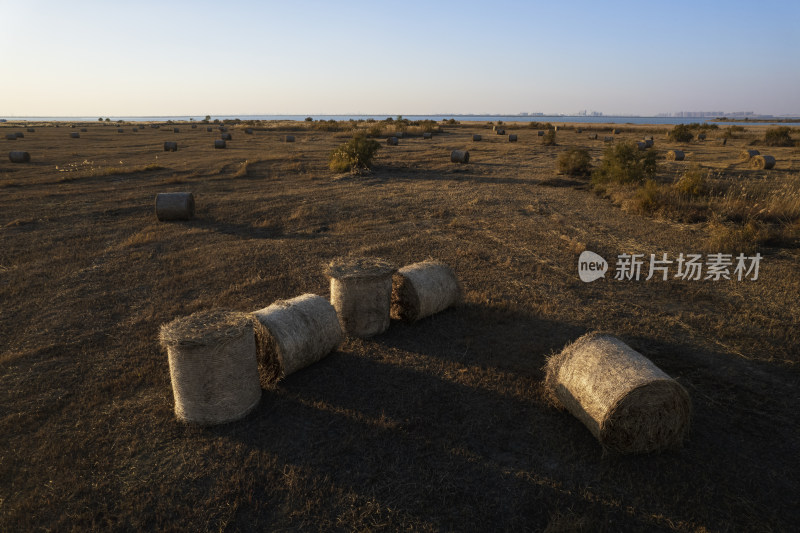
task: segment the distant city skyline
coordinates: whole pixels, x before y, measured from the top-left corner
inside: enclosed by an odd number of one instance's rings
[[[800,57],[792,44],[800,41],[800,2],[765,0],[757,4],[769,31],[753,26],[752,4],[741,0],[700,2],[677,0],[668,5],[586,1],[560,2],[407,1],[402,6],[366,1],[329,2],[300,0],[286,3],[232,0],[223,4],[206,0],[161,2],[146,0],[132,2],[28,0],[24,2],[0,0],[8,53],[4,55],[4,82],[0,92],[0,116],[296,115],[300,114],[431,115],[445,109],[452,114],[571,113],[596,110],[608,116],[653,116],[707,109],[753,110],[755,114],[769,116],[800,115]]]

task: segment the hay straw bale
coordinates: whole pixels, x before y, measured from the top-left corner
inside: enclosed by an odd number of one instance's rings
[[[177,128],[173,128],[173,133],[178,133],[180,132],[179,128],[175,127]]]
[[[646,150],[647,146],[645,142],[636,142],[636,145],[639,151],[643,151]]]
[[[157,193],[155,203],[156,216],[159,221],[188,220],[194,216],[195,210],[195,202],[193,193],[189,192],[173,192],[169,193]]]
[[[450,267],[444,263],[436,261],[425,261],[403,267],[393,276],[391,318],[413,322],[444,310],[462,301],[462,289],[456,275]]]
[[[134,127],[133,129],[132,127],[132,132],[138,132],[138,128]]]
[[[583,131],[583,129],[581,128],[576,128],[575,132],[578,134],[581,134]]]
[[[588,138],[592,140],[597,140],[598,138],[598,134],[596,133],[592,133],[594,134],[590,134]]]
[[[366,338],[383,332],[389,328],[392,285],[392,275],[397,269],[390,263],[380,258],[341,258],[333,261],[328,265],[327,274],[331,279],[331,302],[335,308],[343,331],[350,336]]]
[[[226,147],[226,141],[221,139],[216,139],[214,142],[214,148],[217,149],[225,149]]]
[[[739,157],[740,161],[748,161],[752,158],[760,154],[759,150],[743,149],[740,153]]]
[[[430,132],[424,132],[423,135],[423,139],[432,139],[432,133]]]
[[[34,133],[35,131],[35,129],[33,128],[27,128],[27,132],[30,133]]]
[[[537,136],[544,136],[545,132],[542,130],[538,130],[537,132]]]
[[[86,133],[84,132],[88,132],[88,129],[84,128],[81,128],[80,131],[81,132]]]
[[[26,151],[11,151],[8,156],[10,161],[13,163],[26,163],[30,162],[30,154]]]
[[[295,137],[292,135],[285,135],[283,139],[285,143],[286,142],[288,143],[291,142],[295,142]]]
[[[232,134],[230,133],[224,133],[221,135],[221,139],[225,141],[232,141]]]
[[[287,376],[320,360],[331,352],[343,340],[343,334],[335,308],[323,297],[312,294],[305,294],[289,300],[280,300],[263,309],[252,313],[267,330],[266,350],[259,354],[259,365],[268,369],[267,375],[277,363],[280,375]]]
[[[24,138],[24,133],[20,132],[16,132],[13,134],[17,137],[15,138]]]
[[[603,447],[621,453],[647,453],[680,446],[689,429],[691,413],[691,401],[685,389],[646,358],[615,337],[590,333],[582,337],[548,360],[546,366],[545,388],[555,404],[565,408],[585,425],[595,436]]]
[[[117,131],[119,133],[124,133],[124,129],[120,128],[118,128]]]
[[[12,133],[10,134],[6,134],[6,140],[16,140],[17,138],[18,137],[14,134]]]
[[[482,140],[482,136],[478,134],[473,134],[473,136],[472,140],[477,142]]]
[[[706,139],[706,134],[704,133],[700,133],[697,135],[697,139],[700,141],[702,141]]]
[[[498,128],[496,131],[497,135],[505,135],[505,130],[502,128]]]
[[[246,134],[248,134],[252,135],[253,133],[253,129],[251,128],[247,128],[244,130]]]
[[[614,137],[612,136],[604,136],[603,141],[606,142],[612,142],[614,141]]]
[[[177,142],[171,141],[166,141],[164,144],[164,151],[170,151],[174,152],[178,150],[178,147]]]
[[[465,150],[452,150],[450,158],[451,162],[458,163],[465,163],[465,164],[469,162],[469,152]]]
[[[261,397],[257,356],[257,332],[263,328],[250,314],[212,309],[176,319],[160,328],[160,341],[167,350],[177,418],[183,421],[206,425],[220,424],[241,419],[257,406]]]
[[[397,139],[404,138],[405,134],[404,132],[400,131],[393,133],[393,136],[399,138]]]
[[[70,137],[73,138],[80,138],[80,133],[76,132],[72,132],[71,134],[70,132]]]
[[[515,134],[509,134],[508,138],[509,142],[516,142],[517,140],[517,135]]]
[[[645,146],[646,148],[650,148],[654,146],[654,142],[652,138],[648,139],[646,139],[644,140]]]
[[[206,130],[208,132],[213,132],[213,128],[211,127],[207,127]]]
[[[387,145],[395,146],[398,145],[399,142],[397,136],[387,137]]]
[[[677,150],[671,150],[666,153],[666,159],[673,161],[683,161],[685,158],[685,154],[683,151],[675,149]]]
[[[771,169],[775,167],[776,161],[774,157],[769,155],[755,155],[751,160],[752,168],[759,169]]]

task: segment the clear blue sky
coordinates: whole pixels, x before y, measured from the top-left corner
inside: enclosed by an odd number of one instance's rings
[[[394,1],[168,1],[0,0],[0,26],[4,44],[0,90],[0,116],[85,116],[245,114],[351,114],[514,113],[523,112],[570,113],[584,109],[613,114],[649,114],[679,111],[752,111],[768,114],[800,114],[800,0],[619,2],[611,0],[530,2],[406,0]]]

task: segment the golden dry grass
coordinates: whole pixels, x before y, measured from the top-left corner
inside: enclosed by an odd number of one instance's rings
[[[764,244],[758,282],[614,281],[579,282],[575,263],[587,248],[611,260],[619,253],[694,253],[709,236],[709,222],[685,222],[627,211],[591,191],[586,181],[556,175],[557,156],[572,146],[587,147],[596,166],[605,146],[600,126],[558,130],[557,146],[547,147],[525,125],[505,124],[520,140],[511,144],[481,123],[447,127],[430,141],[412,137],[379,151],[374,172],[363,176],[331,175],[327,155],[352,134],[314,130],[298,123],[267,123],[247,136],[236,126],[227,150],[213,150],[219,133],[181,127],[181,133],[146,128],[134,134],[94,124],[78,139],[69,139],[70,129],[40,124],[12,147],[32,153],[28,166],[0,162],[0,530],[299,530],[792,530],[800,520],[795,496],[800,490],[800,430],[797,423],[800,267],[797,248]],[[465,286],[465,304],[413,324],[394,322],[386,333],[367,340],[349,339],[332,355],[284,380],[244,421],[204,430],[175,422],[166,355],[157,341],[160,324],[213,306],[249,311],[307,292],[328,295],[324,266],[337,255],[379,255],[401,266],[434,256],[452,266]],[[692,397],[694,416],[689,439],[680,451],[627,459],[603,454],[594,437],[571,415],[551,409],[540,389],[545,358],[591,329],[614,333],[680,382]],[[769,148],[779,163],[773,171],[754,171],[738,161],[739,150],[764,136],[754,125],[722,147],[714,142],[675,144],[663,140],[664,127],[622,126],[618,139],[640,140],[645,133],[656,135],[656,151],[679,148],[688,154],[685,162],[660,162],[658,182],[675,182],[692,162],[700,162],[734,183],[791,182],[800,171],[797,147]],[[198,210],[192,222],[157,223],[152,205],[156,192],[194,191]],[[470,149],[469,165],[450,164],[453,149]],[[178,140],[178,152],[163,152],[163,140]],[[296,135],[296,143],[280,142],[287,131]],[[731,206],[742,199],[731,185]],[[128,170],[92,174],[91,168]]]

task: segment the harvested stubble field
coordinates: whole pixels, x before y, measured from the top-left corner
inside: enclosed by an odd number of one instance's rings
[[[707,249],[708,221],[690,223],[638,214],[592,191],[587,180],[556,175],[556,157],[570,146],[587,147],[597,165],[608,129],[558,130],[557,146],[543,146],[535,130],[512,124],[503,125],[519,142],[493,135],[488,124],[448,125],[430,141],[414,135],[380,150],[371,174],[332,175],[327,154],[352,135],[271,122],[249,134],[232,125],[227,149],[213,149],[220,132],[180,125],[180,133],[143,127],[136,133],[89,123],[79,139],[69,138],[70,128],[39,124],[21,140],[3,141],[6,150],[28,150],[30,164],[0,163],[0,531],[69,530],[302,530],[790,531],[800,522],[800,430],[798,422],[800,342],[800,253],[793,245],[765,246],[758,281],[614,281],[612,260],[620,253],[677,254]],[[218,307],[250,312],[307,292],[329,295],[323,266],[336,256],[377,255],[403,265],[434,257],[452,266],[466,288],[464,305],[411,324],[394,322],[386,333],[368,340],[347,339],[333,354],[264,392],[261,404],[244,421],[205,429],[176,422],[166,352],[158,343],[159,326],[179,316]],[[690,437],[681,450],[642,456],[605,455],[592,434],[573,416],[550,407],[540,386],[546,357],[595,328],[616,334],[687,388],[694,408]],[[687,161],[659,161],[659,180],[674,179],[694,161],[714,169],[718,180],[799,180],[798,148],[768,148],[779,162],[773,171],[752,170],[737,159],[741,148],[764,133],[755,125],[723,147],[712,140],[682,144],[666,141],[664,127],[622,126],[616,141],[655,134],[655,150],[683,149]],[[198,208],[192,221],[159,223],[154,214],[154,195],[168,191],[194,191]],[[585,249],[599,253],[611,263],[606,279],[584,284],[577,275],[577,257]],[[450,164],[451,149],[470,149],[469,165]],[[178,141],[178,152],[163,152],[163,141]],[[6,124],[0,133],[17,131],[25,125]],[[296,136],[294,143],[281,142],[287,132]]]

